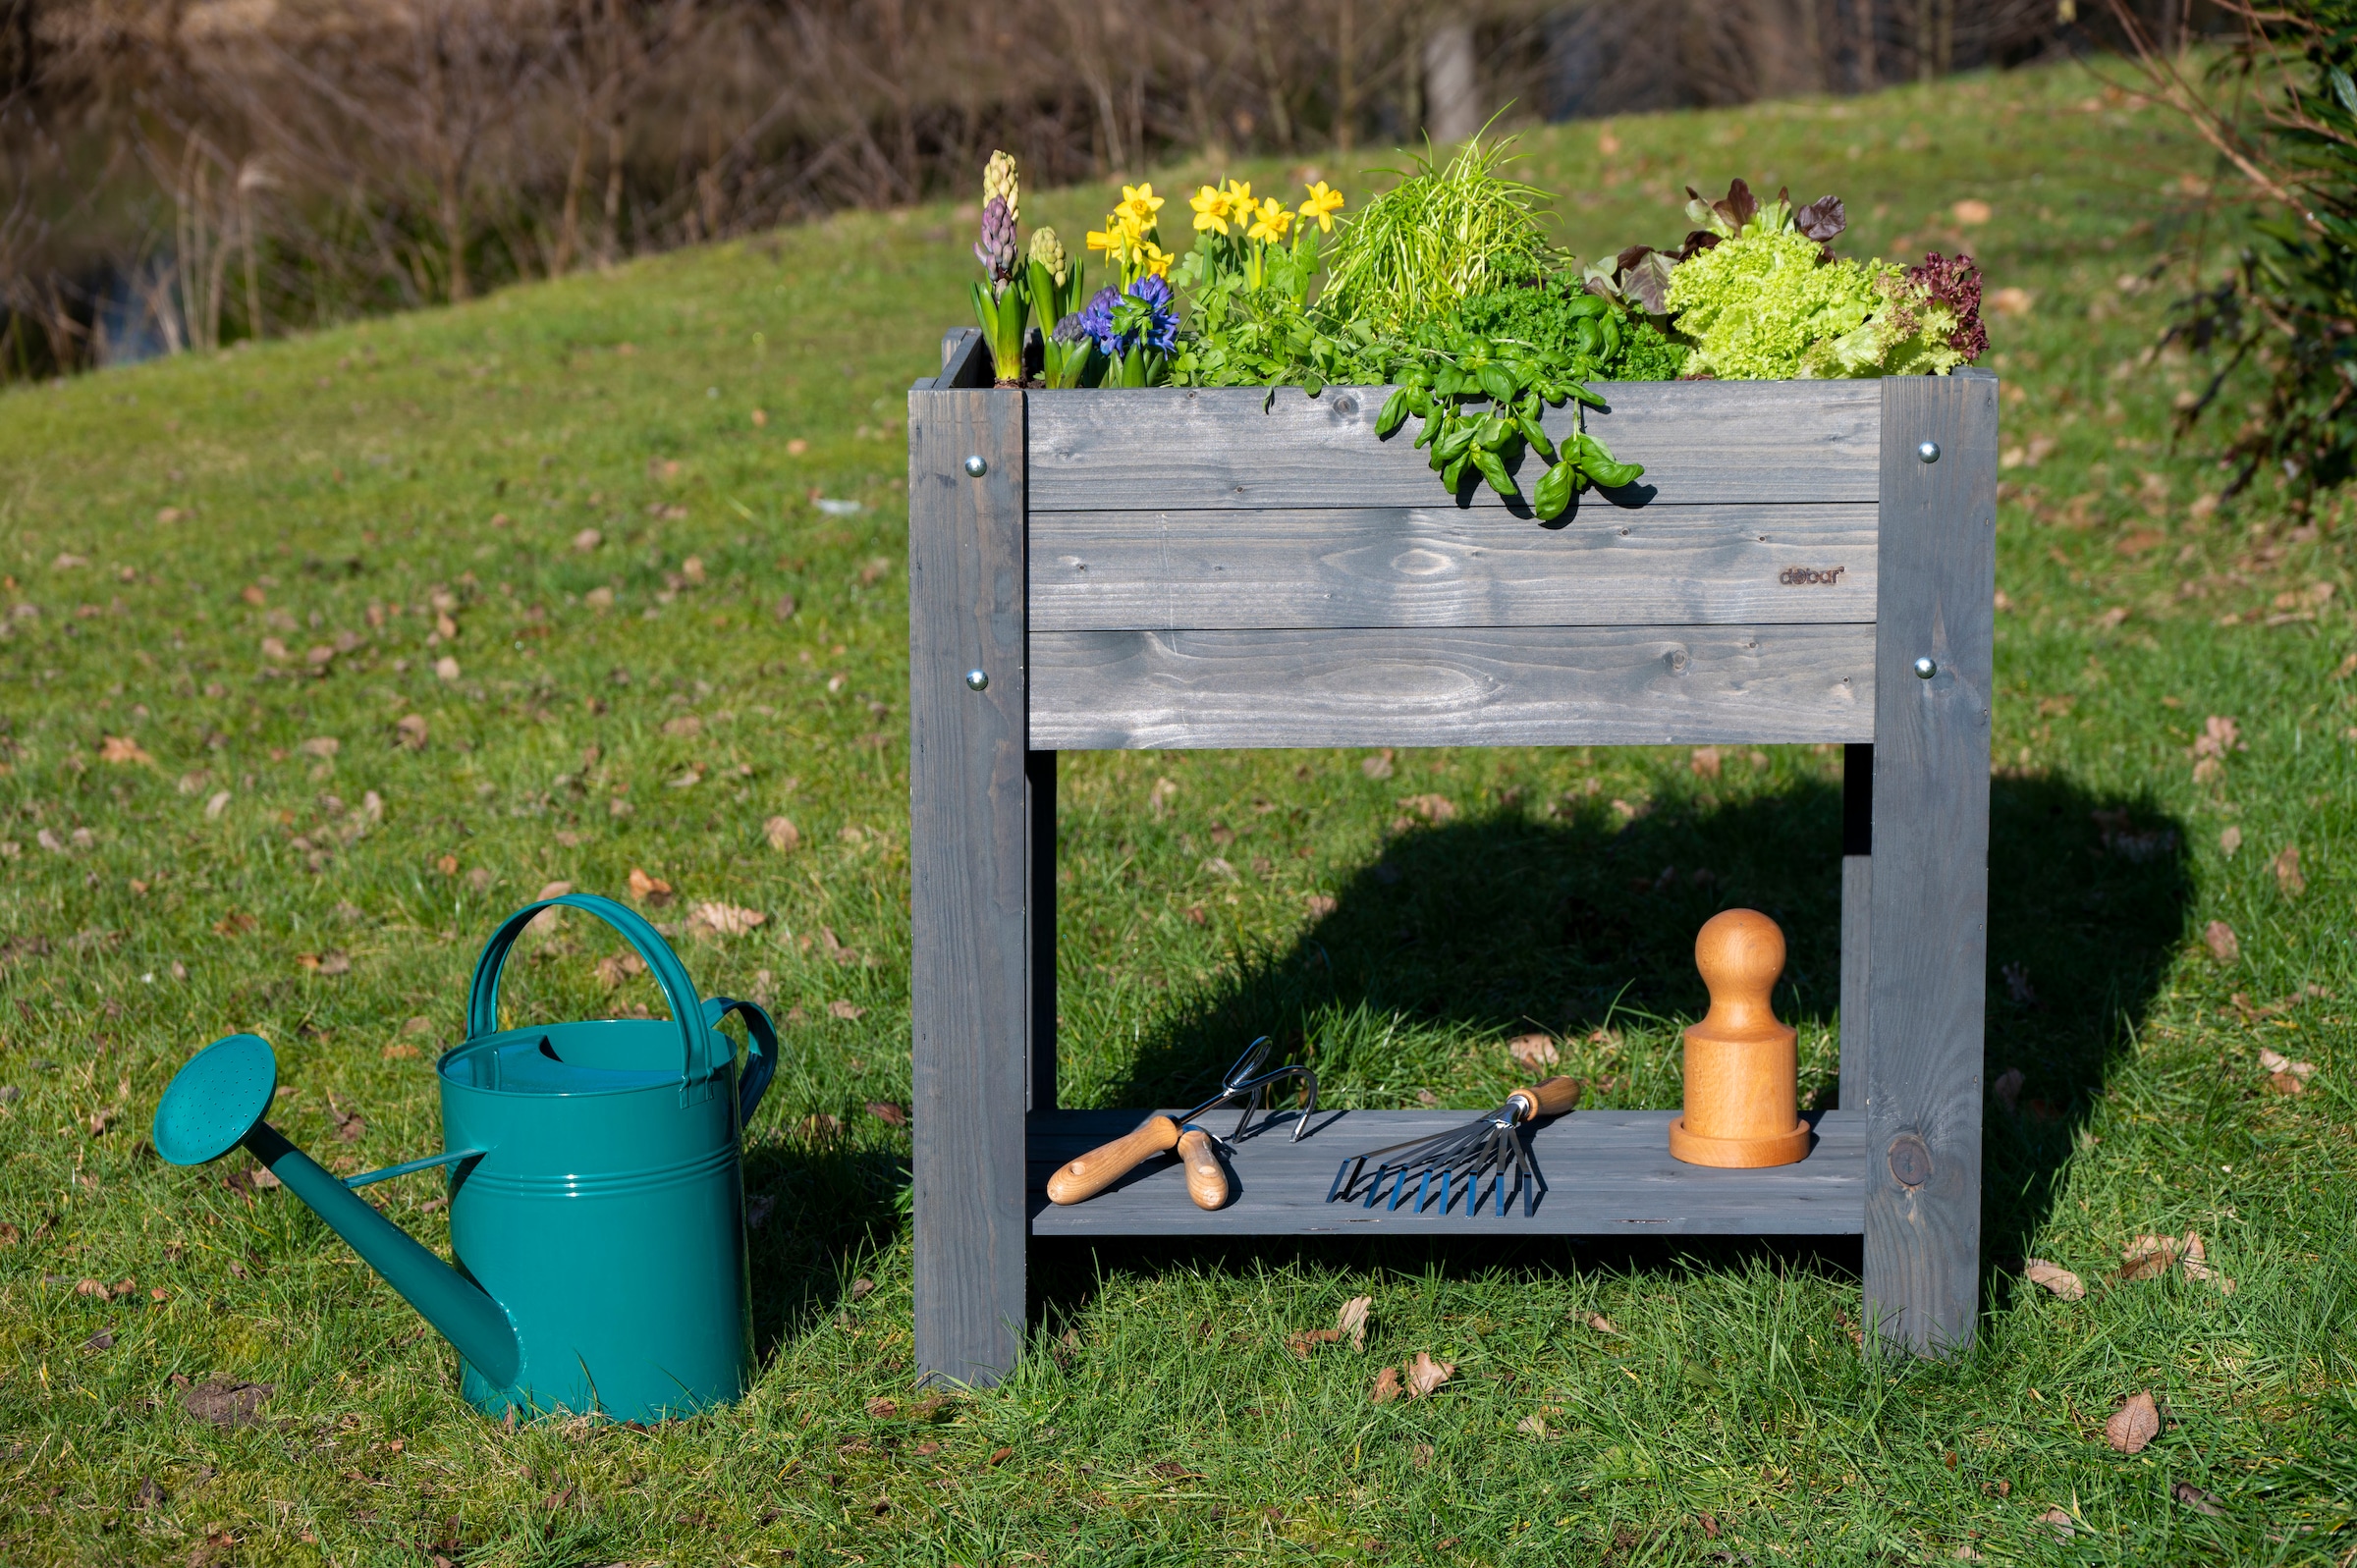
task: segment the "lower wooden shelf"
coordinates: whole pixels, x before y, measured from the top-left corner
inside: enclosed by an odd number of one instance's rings
[[[1791,1165],[1754,1170],[1714,1169],[1681,1163],[1668,1154],[1667,1125],[1676,1111],[1587,1109],[1554,1118],[1531,1134],[1531,1157],[1549,1187],[1526,1219],[1516,1200],[1500,1218],[1491,1200],[1471,1217],[1460,1200],[1448,1215],[1386,1206],[1325,1201],[1341,1162],[1359,1152],[1465,1125],[1479,1112],[1460,1110],[1321,1111],[1298,1143],[1290,1142],[1291,1114],[1255,1121],[1226,1160],[1234,1193],[1226,1209],[1206,1213],[1189,1202],[1176,1157],[1160,1156],[1104,1193],[1069,1208],[1047,1203],[1044,1183],[1060,1164],[1135,1127],[1146,1112],[1135,1110],[1036,1111],[1028,1118],[1027,1198],[1031,1233],[1040,1236],[1456,1233],[1635,1235],[1859,1234],[1863,1228],[1866,1158],[1864,1113],[1835,1110],[1811,1116],[1818,1137],[1808,1157]],[[1234,1124],[1233,1112],[1204,1118],[1202,1124],[1225,1135]]]

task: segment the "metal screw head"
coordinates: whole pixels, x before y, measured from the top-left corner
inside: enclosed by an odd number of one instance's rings
[[[985,459],[978,454],[968,456],[964,460],[963,466],[969,476],[978,478],[984,476],[988,470],[988,464]]]
[[[1941,449],[1936,442],[1929,440],[1922,441],[1916,450],[1920,460],[1927,464],[1938,461],[1941,456]]]
[[[964,676],[964,682],[970,689],[978,692],[986,689],[989,683],[989,678],[986,672],[978,668],[968,671]]]
[[[1915,675],[1922,679],[1931,679],[1939,670],[1935,660],[1928,656],[1921,656],[1914,660],[1912,667]]]

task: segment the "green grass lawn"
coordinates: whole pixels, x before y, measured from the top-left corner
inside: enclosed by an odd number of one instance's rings
[[[2180,247],[2218,243],[2197,194],[2213,165],[2176,127],[2068,69],[1854,99],[1551,129],[1526,141],[1575,249],[1676,239],[1685,182],[1844,195],[1851,252],[1971,248],[2012,310],[1990,317],[2005,416],[1990,946],[1989,1078],[2019,1069],[1987,1112],[1986,1306],[1976,1350],[1950,1365],[1862,1363],[1852,1247],[1035,1249],[1043,1315],[1033,1351],[1001,1389],[915,1407],[908,1302],[904,526],[904,391],[965,310],[967,214],[943,207],[843,220],[300,340],[0,395],[0,1563],[352,1564],[1367,1562],[2347,1562],[2357,1540],[2352,905],[2350,513],[2294,511],[2274,487],[2220,507],[2219,469],[2167,442],[2169,407],[2201,366],[2151,351]],[[1793,951],[1778,1005],[1802,1028],[1804,1094],[1829,1093],[1836,1054],[1838,756],[1821,747],[1728,750],[1089,754],[1064,765],[1060,973],[1067,1103],[1169,1103],[1261,1031],[1314,1059],[1333,1104],[1491,1106],[1518,1075],[1505,1042],[1543,1029],[1610,1106],[1676,1104],[1676,1028],[1700,1009],[1691,933],[1728,903],[1776,913]],[[749,1147],[761,1380],[741,1407],[649,1432],[585,1422],[496,1428],[459,1400],[453,1352],[286,1193],[159,1163],[143,1139],[162,1085],[208,1039],[252,1029],[280,1052],[277,1126],[345,1170],[438,1151],[431,1056],[459,1036],[464,980],[494,921],[551,882],[621,894],[635,869],[677,892],[766,914],[750,935],[680,944],[702,989],[767,1000],[788,1044]],[[662,1003],[577,917],[516,964],[517,1017],[582,1017]],[[2117,1276],[2134,1238],[2193,1230],[2219,1278]],[[1376,1371],[1427,1352],[1456,1372],[1431,1398],[1371,1403]],[[269,1385],[249,1425],[199,1420],[183,1395],[212,1380]],[[432,1178],[370,1189],[422,1240],[447,1241]],[[1368,1347],[1287,1348],[1359,1293],[1375,1300]],[[2139,1390],[2159,1401],[2162,1433],[2134,1457],[2104,1442],[2106,1418]],[[1034,193],[1030,211],[1074,235],[1105,210],[1102,190]],[[2084,1276],[2078,1301],[2022,1282],[2030,1255]],[[2263,1049],[2315,1066],[2296,1096],[2260,1065]],[[1368,158],[1317,165],[1356,197]],[[1281,189],[1306,169],[1238,170]]]

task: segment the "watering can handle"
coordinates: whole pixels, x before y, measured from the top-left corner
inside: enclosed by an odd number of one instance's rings
[[[761,1101],[778,1065],[780,1047],[773,1023],[764,1009],[754,1002],[729,998],[711,998],[703,1002],[703,1014],[708,1029],[717,1035],[719,1023],[734,1010],[743,1018],[747,1030],[748,1054],[746,1064],[740,1081],[740,1127],[748,1122]]]
[[[682,1035],[684,1048],[683,1088],[707,1078],[734,1051],[706,1025],[694,986],[679,957],[650,923],[621,903],[593,894],[569,893],[535,902],[510,915],[485,945],[472,978],[467,1012],[467,1039],[476,1039],[499,1032],[498,992],[505,957],[527,925],[543,910],[561,904],[600,918],[622,935],[645,963],[658,984]]]

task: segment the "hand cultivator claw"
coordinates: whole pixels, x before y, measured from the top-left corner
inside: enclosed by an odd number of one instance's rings
[[[1314,1071],[1302,1063],[1262,1071],[1272,1044],[1265,1036],[1253,1042],[1223,1076],[1217,1093],[1177,1117],[1153,1113],[1136,1129],[1063,1165],[1047,1182],[1047,1197],[1057,1205],[1077,1203],[1100,1192],[1156,1154],[1176,1150],[1187,1167],[1188,1193],[1197,1206],[1211,1212],[1224,1206],[1231,1194],[1226,1175],[1210,1146],[1216,1142],[1233,1148],[1261,1105],[1267,1087],[1288,1077],[1299,1077],[1306,1085],[1306,1100],[1291,1137],[1297,1142],[1317,1107],[1317,1081]],[[1192,1124],[1197,1116],[1239,1097],[1246,1102],[1233,1134],[1224,1139]]]
[[[1453,1184],[1463,1196],[1468,1218],[1479,1212],[1486,1185],[1495,1191],[1495,1214],[1504,1217],[1509,1198],[1519,1193],[1525,1217],[1531,1217],[1547,1186],[1528,1157],[1518,1126],[1539,1115],[1565,1112],[1576,1105],[1582,1086],[1573,1079],[1559,1077],[1513,1094],[1499,1109],[1461,1128],[1371,1151],[1343,1161],[1326,1201],[1357,1199],[1368,1161],[1376,1162],[1373,1177],[1364,1188],[1363,1207],[1372,1209],[1390,1186],[1388,1211],[1396,1211],[1407,1197],[1407,1181],[1418,1181],[1409,1213],[1424,1213],[1436,1173],[1439,1177],[1438,1213],[1446,1215],[1453,1203]]]

